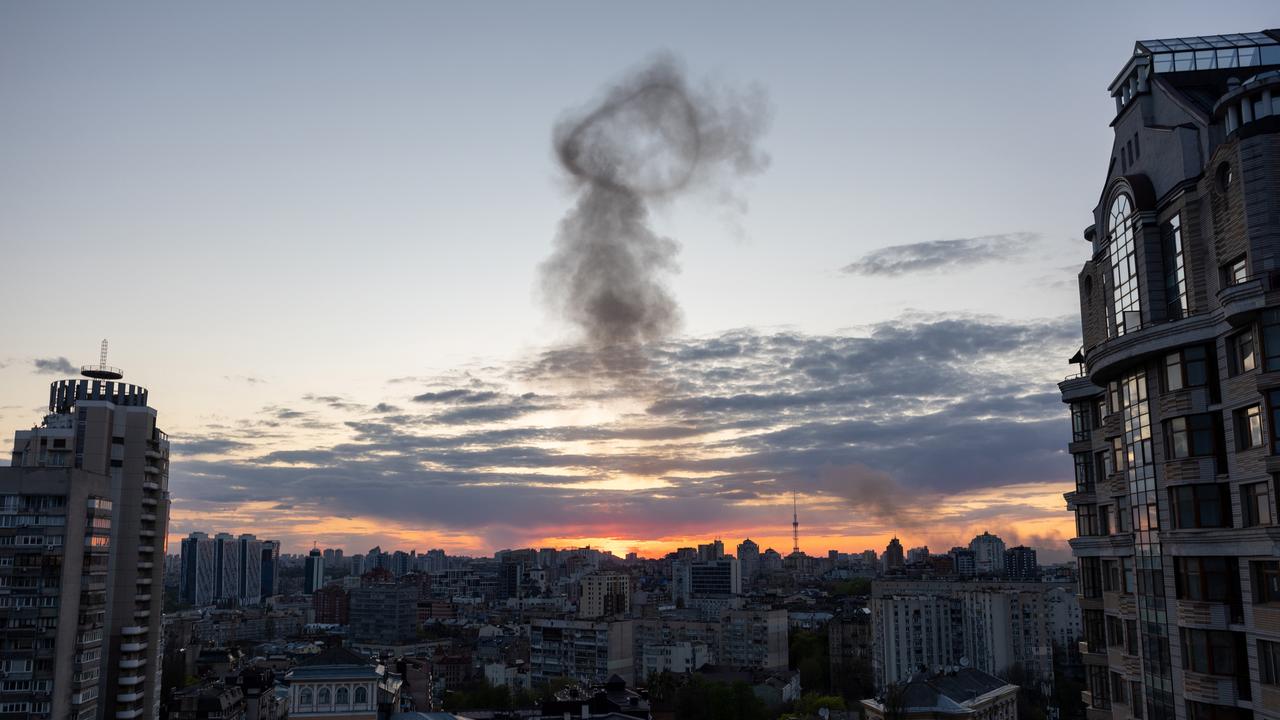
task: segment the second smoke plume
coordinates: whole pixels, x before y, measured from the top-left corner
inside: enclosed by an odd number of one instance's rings
[[[676,259],[679,247],[674,240],[657,235],[649,225],[650,205],[698,190],[709,190],[718,197],[731,197],[732,180],[761,171],[769,161],[756,145],[767,124],[767,107],[761,93],[744,94],[723,88],[693,89],[674,59],[662,56],[628,76],[609,90],[598,104],[565,118],[554,129],[554,145],[558,161],[571,178],[578,201],[561,222],[552,255],[542,266],[544,290],[549,301],[584,332],[585,340],[596,349],[634,350],[646,342],[662,339],[678,325],[680,309],[663,282],[665,273],[678,270]]]

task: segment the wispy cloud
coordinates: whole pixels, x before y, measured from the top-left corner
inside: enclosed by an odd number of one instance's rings
[[[871,252],[841,269],[844,273],[868,276],[891,276],[972,266],[1022,254],[1027,246],[1040,240],[1039,234],[1030,232],[1016,232],[967,238],[939,240],[885,247]]]
[[[55,358],[37,358],[33,360],[34,371],[41,374],[49,374],[72,375],[76,374],[80,371],[65,357],[60,356]]]

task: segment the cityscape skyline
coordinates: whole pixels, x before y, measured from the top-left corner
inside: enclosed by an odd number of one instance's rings
[[[86,357],[103,334],[113,338],[115,360],[166,398],[175,459],[171,544],[208,518],[237,534],[267,528],[291,553],[322,544],[436,546],[479,555],[504,547],[589,545],[658,554],[714,533],[790,548],[789,495],[797,492],[807,553],[880,547],[895,533],[940,548],[989,528],[1013,543],[1037,546],[1047,561],[1066,559],[1074,524],[1059,495],[1072,481],[1055,390],[1079,341],[1073,287],[1062,274],[1088,256],[1078,198],[1094,193],[1112,108],[1101,82],[1136,39],[1269,26],[1265,2],[1230,9],[1140,4],[1090,15],[1006,4],[982,9],[935,8],[936,21],[916,28],[912,13],[888,8],[825,9],[799,21],[784,64],[758,57],[774,25],[766,12],[716,34],[720,13],[697,9],[677,33],[656,17],[630,16],[626,41],[583,40],[590,68],[565,49],[530,65],[567,14],[581,27],[604,28],[618,17],[559,9],[521,18],[540,31],[511,36],[464,81],[440,71],[440,58],[478,36],[492,18],[473,10],[409,11],[395,30],[381,17],[356,18],[331,5],[312,18],[313,36],[295,37],[291,12],[269,13],[228,52],[224,34],[237,32],[234,9],[65,13],[55,8],[9,8],[1,31],[0,94],[13,130],[0,139],[0,225],[18,265],[47,263],[54,248],[87,255],[106,244],[121,267],[148,263],[150,282],[118,289],[121,305],[163,297],[153,316],[169,333],[161,348],[140,327],[84,327],[74,334],[7,318],[8,349],[0,357],[0,424],[25,428],[48,380]],[[551,129],[664,47],[680,60],[692,82],[760,88],[768,98],[769,126],[758,142],[771,163],[737,189],[743,213],[695,197],[653,211],[655,229],[679,243],[681,272],[665,279],[684,317],[680,332],[648,347],[647,374],[636,383],[584,373],[576,334],[538,299],[539,270],[572,198],[552,157]],[[896,28],[960,61],[940,64],[908,52],[900,72],[869,77],[856,71],[893,52]],[[76,312],[75,300],[42,290],[34,273],[0,287],[0,298],[14,308],[39,295],[53,314]],[[971,136],[962,147],[928,129],[941,109]],[[893,148],[910,146],[937,164],[927,178],[909,169]],[[899,76],[940,76],[938,95],[922,99]],[[462,102],[481,123],[460,123],[432,99]],[[835,42],[830,33],[851,23],[868,29],[864,43]],[[249,70],[284,47],[291,54],[265,74]],[[520,123],[505,122],[507,102],[519,102]],[[874,103],[844,97],[856,81]],[[68,112],[91,97],[98,113]],[[501,179],[477,171],[502,164]],[[360,54],[378,36],[376,57]]]

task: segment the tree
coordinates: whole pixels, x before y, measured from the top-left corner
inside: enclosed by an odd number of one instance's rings
[[[824,635],[808,631],[800,631],[790,635],[789,646],[789,665],[791,669],[800,671],[802,689],[826,692],[830,690],[829,671],[829,649],[827,639]]]
[[[816,693],[805,693],[796,704],[795,709],[802,717],[818,717],[820,709],[825,708],[831,711],[843,711],[848,708],[843,698],[837,696],[823,695]]]
[[[744,682],[729,684],[708,681],[696,675],[676,691],[674,706],[674,716],[683,720],[765,720],[768,716],[766,707],[761,699],[755,695],[750,686]]]

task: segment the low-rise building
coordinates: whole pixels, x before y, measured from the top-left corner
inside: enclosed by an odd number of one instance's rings
[[[892,686],[883,696],[860,701],[865,720],[954,720],[959,717],[968,720],[1016,720],[1018,687],[987,673],[971,668],[966,668],[953,672],[938,674],[931,677],[918,676],[903,684]]]

